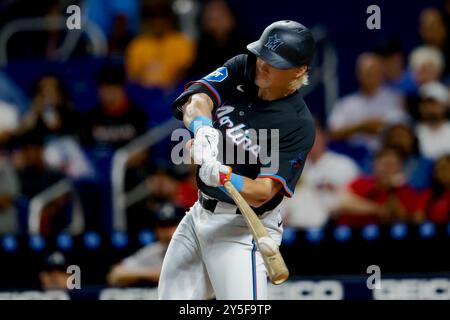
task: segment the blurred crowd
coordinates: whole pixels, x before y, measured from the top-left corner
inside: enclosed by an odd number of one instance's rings
[[[239,53],[248,41],[238,32],[234,14],[226,1],[216,0],[203,3],[201,14],[196,18],[201,27],[196,41],[182,32],[171,1],[68,1],[48,0],[33,4],[18,0],[4,4],[0,21],[4,26],[16,19],[54,18],[64,16],[67,5],[79,3],[88,22],[96,25],[107,39],[108,50],[105,62],[95,76],[97,102],[84,112],[74,103],[68,88],[73,85],[56,72],[45,72],[36,79],[34,87],[30,92],[15,85],[5,72],[1,72],[0,113],[0,234],[11,234],[26,232],[28,207],[33,198],[60,180],[68,179],[76,185],[80,195],[88,228],[102,228],[101,211],[111,215],[111,178],[109,170],[113,153],[150,129],[149,112],[131,97],[129,85],[164,93],[190,78],[194,78],[221,64],[229,57]],[[154,222],[149,211],[154,212],[167,202],[176,204],[185,210],[195,202],[197,195],[193,168],[175,168],[168,159],[154,163],[151,149],[136,155],[128,160],[125,187],[127,193],[146,189],[148,197],[140,197],[128,207],[128,231],[153,227]],[[9,61],[16,62],[38,59],[49,61],[61,60],[60,49],[70,31],[52,26],[48,19],[48,29],[19,32],[9,40],[7,48]],[[70,194],[59,197],[44,207],[41,220],[41,233],[48,236],[57,234],[68,225],[74,200]],[[86,39],[81,39],[68,58],[72,59],[91,53]],[[169,103],[162,108],[171,108]]]
[[[69,226],[75,200],[80,199],[88,229],[101,230],[103,223],[102,211],[111,215],[111,158],[115,152],[150,129],[149,112],[130,94],[129,85],[165,92],[210,72],[234,55],[244,52],[251,39],[240,30],[234,9],[224,0],[199,1],[200,11],[195,21],[199,31],[195,37],[184,29],[173,2],[161,0],[64,1],[52,0],[29,2],[11,0],[0,4],[0,25],[6,25],[15,19],[52,18],[64,16],[66,6],[76,3],[82,6],[83,16],[103,34],[107,44],[106,62],[95,75],[97,102],[85,112],[80,111],[68,89],[71,85],[57,73],[45,72],[35,79],[33,91],[19,87],[0,69],[0,234],[17,234],[27,232],[28,209],[32,200],[59,181],[71,181],[78,195],[67,193],[54,198],[43,207],[40,218],[40,234],[53,237]],[[322,227],[330,223],[361,226],[373,223],[420,223],[427,220],[437,223],[448,223],[450,210],[450,0],[444,7],[424,8],[417,19],[422,43],[406,53],[401,38],[387,36],[372,48],[360,54],[355,64],[355,76],[359,86],[355,92],[340,98],[325,119],[317,119],[316,139],[293,198],[285,201],[285,225],[299,228]],[[130,194],[144,190],[143,195],[127,207],[128,232],[153,229],[162,243],[149,247],[116,265],[108,276],[109,283],[117,285],[146,280],[155,281],[163,254],[181,212],[189,208],[197,199],[195,167],[173,166],[170,160],[154,162],[152,148],[128,159],[125,178],[125,190]],[[57,27],[48,20],[39,22],[47,26],[37,31],[24,31],[10,38],[7,49],[9,61],[18,62],[33,59],[53,61],[63,58],[71,59],[92,53],[92,47],[83,33],[68,55],[63,49],[68,31]],[[51,283],[50,276],[42,274],[42,282]],[[57,253],[49,261],[61,260]]]
[[[355,74],[359,87],[355,92],[340,98],[325,121],[318,121],[316,141],[307,161],[302,178],[292,201],[286,201],[288,224],[302,228],[321,227],[330,222],[355,226],[393,222],[420,223],[426,221],[445,223],[449,221],[450,207],[450,60],[450,1],[445,8],[426,8],[421,11],[418,21],[419,31],[422,43],[410,52],[405,52],[400,38],[385,37],[373,48],[360,54],[355,65]]]

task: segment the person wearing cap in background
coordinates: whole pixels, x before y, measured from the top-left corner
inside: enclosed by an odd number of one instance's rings
[[[156,214],[156,223],[154,230],[157,241],[142,248],[132,255],[128,257],[119,263],[113,266],[107,277],[108,284],[114,286],[126,286],[138,284],[157,284],[159,280],[163,259],[172,236],[180,221],[184,214],[184,210],[171,203],[165,203]]]
[[[85,125],[82,140],[85,146],[90,147],[95,147],[101,150],[113,151],[123,146],[140,135],[144,134],[147,129],[147,117],[143,111],[129,98],[125,88],[126,76],[123,68],[120,64],[108,63],[103,67],[98,76],[98,105],[94,107],[86,114],[87,124]]]
[[[17,172],[19,181],[19,197],[25,200],[30,201],[39,194],[48,188],[62,181],[66,178],[64,174],[49,167],[44,160],[44,138],[42,132],[37,130],[33,130],[25,133],[16,138],[15,146],[18,150],[15,155],[14,163],[18,168]],[[51,236],[56,234],[62,230],[67,224],[65,213],[68,205],[72,202],[69,194],[65,193],[52,200],[43,207],[40,222],[40,233],[44,236]]]
[[[67,259],[63,253],[59,251],[55,251],[48,255],[45,259],[40,273],[39,274],[39,279],[41,284],[41,288],[45,290],[67,289],[67,280],[70,275],[67,271],[68,264]]]
[[[419,142],[419,147],[421,154],[434,160],[443,155],[450,153],[450,124],[448,116],[449,114],[449,91],[444,85],[438,82],[433,82],[424,85],[419,88],[419,95],[420,99],[419,108],[419,113],[420,117],[419,122],[416,126],[416,132]]]

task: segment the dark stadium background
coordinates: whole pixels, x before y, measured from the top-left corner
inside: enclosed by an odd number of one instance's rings
[[[447,257],[450,240],[450,224],[425,222],[417,224],[403,222],[357,227],[337,226],[332,220],[320,230],[313,230],[287,227],[281,249],[292,275],[291,282],[273,290],[274,297],[284,299],[337,297],[346,299],[399,298],[450,298],[450,264]],[[128,229],[117,229],[113,222],[114,206],[112,160],[118,148],[104,145],[96,149],[81,143],[82,147],[97,174],[93,179],[69,179],[69,184],[81,199],[85,224],[83,229],[76,232],[57,230],[48,234],[29,231],[30,198],[19,196],[14,203],[18,213],[20,227],[16,233],[0,234],[0,298],[47,298],[41,289],[39,274],[53,252],[61,252],[66,258],[65,265],[74,264],[80,266],[82,290],[69,290],[69,297],[87,299],[108,298],[108,292],[115,298],[154,298],[154,285],[139,285],[128,291],[103,291],[108,289],[106,278],[111,267],[146,244],[155,241],[153,218],[128,220]],[[383,39],[394,36],[401,40],[405,56],[421,43],[418,27],[419,14],[426,7],[443,8],[445,1],[349,1],[298,1],[278,0],[240,1],[230,0],[241,34],[251,41],[257,39],[266,25],[281,19],[293,19],[313,28],[322,35],[317,61],[312,68],[312,72],[321,68],[323,47],[330,46],[337,55],[337,95],[342,97],[356,90],[355,61],[360,53],[374,50]],[[81,40],[79,54],[76,50],[66,59],[51,59],[35,55],[29,50],[17,57],[12,49],[6,64],[1,65],[2,83],[4,78],[22,91],[23,105],[17,105],[22,117],[29,108],[37,80],[44,74],[56,75],[67,89],[76,113],[75,129],[83,129],[89,122],[89,113],[97,103],[97,82],[102,71],[123,66],[125,58],[123,49],[97,56],[85,51]],[[136,164],[124,177],[124,188],[129,191],[153,175],[163,173],[179,183],[190,181],[190,168],[172,166],[170,159],[171,146],[170,132],[182,123],[171,123],[168,130],[163,128],[172,118],[170,105],[193,75],[178,78],[172,85],[163,89],[143,86],[129,81],[125,84],[129,96],[146,117],[145,131],[151,132],[146,139],[165,131],[162,141],[138,154]],[[59,5],[60,15],[66,17],[65,8],[71,4],[79,4],[83,13],[83,1],[29,1],[11,0],[0,3],[0,36],[6,25],[19,18],[42,16],[46,5]],[[323,83],[313,81],[313,85],[305,93],[305,99],[313,114],[322,122],[326,122],[328,112]],[[391,279],[397,289],[387,286],[383,296],[366,288],[367,268],[370,264],[380,266],[383,279]],[[374,3],[381,8],[381,30],[367,30],[366,25],[366,8]],[[1,153],[7,156],[34,138],[18,135],[2,146]],[[73,206],[73,193],[61,211],[67,221]],[[359,161],[359,152],[336,145],[336,150],[347,153]],[[8,86],[0,86],[0,101],[9,96]],[[125,211],[133,218],[133,207]],[[23,38],[13,43],[20,47]],[[25,177],[22,184],[33,183]],[[194,26],[200,28],[197,19]],[[37,290],[43,295],[31,293]],[[140,291],[136,288],[150,289]]]

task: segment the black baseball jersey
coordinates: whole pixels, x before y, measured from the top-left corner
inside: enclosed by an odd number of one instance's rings
[[[241,54],[231,59],[215,71],[199,80],[188,83],[185,90],[175,101],[173,105],[173,112],[175,117],[182,120],[183,116],[181,108],[193,93],[205,93],[212,99],[214,106],[212,114],[213,126],[221,132],[222,140],[219,146],[219,161],[232,167],[234,173],[253,179],[260,177],[273,179],[282,183],[283,187],[278,194],[255,211],[259,213],[271,210],[281,202],[284,196],[292,197],[297,182],[300,177],[307,156],[314,142],[315,132],[314,120],[298,90],[286,97],[272,101],[260,100],[257,95],[258,87],[254,84],[256,59],[252,54]],[[230,203],[234,203],[222,188],[211,187],[206,185],[200,180],[197,171],[197,180],[200,190],[206,194],[219,200]]]

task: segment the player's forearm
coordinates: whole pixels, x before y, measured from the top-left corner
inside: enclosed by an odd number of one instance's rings
[[[243,186],[241,192],[240,192],[243,197],[249,204],[251,206],[256,208],[261,206],[268,201],[278,192],[279,188],[274,187],[272,181],[269,179],[256,179],[254,180],[243,176]]]
[[[213,108],[213,104],[210,98],[206,94],[198,93],[191,96],[187,102],[187,103],[183,105],[183,122],[187,128],[192,128],[192,123],[195,119],[199,119],[199,117],[204,117],[211,120],[211,112]]]

